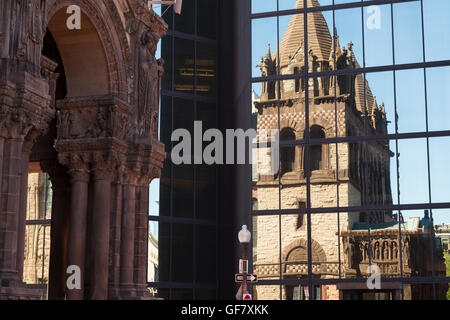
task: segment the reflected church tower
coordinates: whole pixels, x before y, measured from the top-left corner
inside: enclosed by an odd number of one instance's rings
[[[324,139],[366,135],[387,135],[387,119],[384,105],[378,104],[362,74],[345,74],[335,77],[327,75],[315,78],[263,82],[260,100],[253,103],[257,111],[257,128],[259,136],[267,129],[271,130],[280,129],[280,142],[303,140],[307,129],[311,139]],[[308,277],[308,267],[306,205],[307,201],[306,152],[304,145],[280,148],[280,169],[276,174],[266,175],[267,164],[258,159],[258,173],[253,192],[258,210],[296,209],[303,213],[281,216],[258,216],[256,220],[254,269],[261,279],[279,279],[279,261],[281,257],[283,279]],[[368,144],[366,151],[364,143],[314,144],[310,146],[311,207],[316,208],[373,205],[392,205],[390,173],[390,159],[393,155],[386,140]],[[360,67],[356,59],[351,41],[346,47],[341,47],[336,28],[333,37],[321,12],[308,13],[308,50],[305,55],[304,35],[304,15],[293,15],[278,49],[273,55],[269,44],[266,54],[258,65],[262,77],[276,75],[278,67],[281,75],[288,75],[324,72],[339,70],[354,70]],[[338,250],[338,226],[336,214],[312,214],[311,221],[313,275],[320,278],[335,278],[339,273],[339,255],[344,266],[345,255],[343,242]],[[392,221],[392,212],[380,211],[368,215],[363,212],[340,213],[340,231],[351,231],[354,225],[361,222],[383,223]],[[279,293],[270,286],[258,286],[257,299],[279,299]],[[316,293],[325,299],[337,298],[339,294],[335,286],[324,286]],[[284,287],[282,294],[284,300],[298,296],[294,288]],[[309,128],[305,127],[305,98],[309,101]],[[308,0],[308,6],[319,6],[318,0]],[[298,0],[294,8],[302,8],[304,0]],[[366,171],[364,158],[369,162]],[[350,269],[341,271],[346,275]],[[278,245],[281,237],[281,249]]]

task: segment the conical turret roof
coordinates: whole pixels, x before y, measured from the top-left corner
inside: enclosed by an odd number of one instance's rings
[[[329,59],[332,48],[332,39],[325,19],[321,12],[313,12],[308,15],[308,48],[312,50],[314,55],[318,57],[318,61],[328,61]],[[303,45],[304,33],[304,18],[303,14],[297,14],[292,17],[280,45],[280,58],[281,66],[285,66],[295,54],[298,50],[300,45]],[[319,6],[319,2],[316,0],[307,0],[308,7]],[[304,0],[297,0],[294,8],[297,9],[303,8]]]

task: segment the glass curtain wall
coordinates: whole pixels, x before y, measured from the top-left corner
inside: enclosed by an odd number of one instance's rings
[[[167,299],[215,299],[217,295],[217,251],[216,247],[217,231],[217,170],[215,166],[187,164],[175,165],[169,157],[174,144],[171,140],[172,132],[177,129],[187,129],[194,139],[194,120],[201,124],[203,132],[210,128],[217,128],[217,23],[218,9],[216,0],[184,0],[181,15],[174,14],[172,7],[154,5],[154,10],[163,17],[169,27],[167,35],[162,39],[158,52],[164,61],[164,74],[162,82],[160,113],[160,140],[165,144],[168,157],[164,164],[161,179],[154,180],[150,187],[148,282],[153,291],[157,296]]]
[[[323,0],[252,0],[251,18],[252,34],[251,54],[252,60],[252,113],[242,116],[253,117],[258,134],[254,147],[258,157],[253,165],[252,196],[253,209],[249,214],[249,221],[253,220],[253,271],[261,279],[253,289],[255,299],[293,300],[310,299],[334,300],[339,299],[444,299],[448,298],[449,258],[446,234],[450,221],[450,174],[447,165],[450,147],[450,41],[449,2],[445,0],[377,1]],[[271,146],[271,130],[280,132],[279,149]],[[272,163],[269,155],[279,152],[279,163]]]

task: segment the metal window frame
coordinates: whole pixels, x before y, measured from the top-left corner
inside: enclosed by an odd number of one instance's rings
[[[206,220],[197,218],[198,199],[197,198],[197,171],[196,166],[193,166],[193,172],[194,216],[190,218],[175,217],[173,211],[174,195],[174,164],[170,163],[170,216],[148,216],[148,222],[164,223],[169,225],[169,252],[164,253],[169,255],[169,277],[168,281],[147,282],[149,287],[165,289],[169,290],[169,299],[172,299],[172,291],[178,289],[193,289],[193,298],[195,299],[196,289],[216,289],[218,292],[218,283],[206,284],[198,283],[196,278],[197,258],[196,245],[197,247],[197,226],[206,226],[215,227],[216,231],[216,239],[218,231],[218,201],[216,201],[216,215],[215,220]],[[161,96],[165,96],[171,98],[171,127],[173,132],[174,124],[174,99],[176,98],[188,100],[193,102],[194,110],[194,119],[197,119],[197,111],[199,102],[214,104],[217,111],[218,106],[218,96],[216,92],[213,96],[205,96],[197,94],[196,88],[197,84],[197,77],[194,77],[194,88],[193,93],[180,92],[175,90],[175,44],[176,40],[189,40],[193,42],[194,49],[193,53],[194,65],[194,74],[196,74],[197,62],[197,49],[199,44],[216,45],[216,61],[218,61],[217,57],[218,33],[218,23],[216,20],[216,39],[212,39],[198,35],[198,0],[193,0],[191,5],[194,5],[194,34],[175,31],[175,14],[174,10],[169,10],[164,17],[166,19],[171,19],[172,28],[168,30],[167,34],[172,42],[170,62],[172,66],[171,83],[171,89],[161,89]],[[193,257],[192,261],[193,267],[193,281],[188,283],[182,282],[174,282],[173,277],[174,266],[173,263],[173,224],[191,225],[193,229],[193,244],[192,242]],[[216,76],[215,80],[217,88],[218,68],[216,64]],[[216,16],[218,13],[219,1],[217,1],[216,12]],[[216,274],[218,274],[218,262],[216,264]],[[218,199],[217,187],[216,189],[216,199]],[[171,150],[175,144],[172,141]],[[215,177],[217,182],[217,167]],[[170,162],[170,154],[168,154],[168,159]],[[147,280],[148,278],[148,265],[147,267]],[[217,262],[217,255],[215,258]]]
[[[349,70],[335,70],[323,72],[310,72],[306,67],[302,73],[290,75],[281,75],[279,63],[277,67],[277,74],[265,77],[249,77],[250,84],[268,81],[276,81],[279,91],[281,81],[303,79],[307,81],[311,78],[326,76],[333,76],[336,84],[336,75],[353,74],[362,74],[364,79],[364,90],[366,85],[365,80],[367,73],[393,71],[394,101],[394,108],[397,115],[396,72],[400,70],[423,69],[424,75],[426,132],[417,132],[399,133],[397,119],[395,123],[395,133],[384,135],[369,135],[367,129],[367,117],[364,120],[365,134],[361,136],[338,137],[337,125],[335,125],[335,138],[317,139],[310,139],[309,130],[305,130],[305,138],[301,140],[280,142],[279,147],[302,145],[306,146],[305,167],[307,205],[305,209],[281,209],[281,180],[279,176],[278,187],[279,208],[272,210],[250,210],[249,215],[250,219],[256,216],[279,216],[279,224],[278,228],[280,249],[279,257],[280,275],[279,280],[260,280],[257,286],[264,285],[270,285],[279,286],[281,301],[283,285],[308,285],[311,293],[314,285],[364,282],[368,279],[343,279],[341,273],[341,260],[339,248],[339,279],[314,279],[312,273],[311,240],[311,214],[337,214],[339,228],[339,214],[343,212],[354,212],[382,210],[397,211],[399,216],[402,210],[430,210],[431,222],[433,209],[450,209],[450,203],[432,203],[430,152],[430,137],[450,137],[450,131],[430,131],[428,123],[427,68],[450,66],[450,60],[432,61],[426,61],[425,30],[423,0],[384,0],[362,1],[336,5],[334,0],[331,5],[312,7],[307,7],[307,0],[304,0],[303,8],[290,10],[280,10],[280,0],[277,0],[277,11],[250,13],[250,23],[257,19],[276,17],[277,21],[277,61],[279,61],[280,29],[280,16],[303,14],[304,18],[304,62],[308,64],[308,22],[308,13],[316,12],[333,11],[333,31],[335,26],[335,12],[340,9],[361,8],[362,45],[363,64],[361,68]],[[311,208],[309,153],[309,146],[324,144],[336,144],[336,164],[338,169],[338,143],[359,142],[365,144],[365,169],[367,174],[368,166],[367,155],[368,143],[372,141],[395,141],[396,155],[396,166],[392,169],[397,171],[397,204],[384,206],[376,205],[371,206],[365,205],[354,207],[340,207],[339,202],[339,188],[337,187],[337,207],[323,208]],[[398,140],[425,138],[427,143],[427,162],[429,202],[420,204],[402,204],[400,198],[398,144]],[[281,219],[282,215],[306,214],[307,214],[308,278],[291,280],[282,279],[281,242]],[[366,67],[365,63],[364,8],[373,5],[390,5],[391,14],[392,46],[393,61],[391,65]],[[421,23],[421,31],[423,61],[418,63],[396,64],[395,59],[394,18],[393,12],[394,4],[409,3],[420,3]],[[397,282],[401,284],[401,299],[404,300],[404,284],[433,284],[433,298],[436,299],[436,284],[443,283],[450,283],[450,277],[436,277],[432,250],[432,277],[409,278],[403,277],[403,266],[401,262],[400,278],[383,278],[382,281],[389,283]],[[305,90],[305,127],[309,129],[309,91]],[[278,127],[280,130],[280,93],[277,98],[278,110]],[[367,115],[367,102],[364,98],[364,110]],[[403,234],[399,223],[399,239]],[[337,104],[335,100],[335,117],[337,117]],[[260,148],[259,144],[255,143],[252,148]],[[433,237],[430,237],[430,246],[433,246]],[[338,246],[340,246],[340,235],[338,231]],[[270,143],[261,146],[270,148]],[[402,252],[400,242],[400,261]],[[337,186],[339,186],[338,178],[336,178]],[[433,221],[430,229],[433,230]],[[336,97],[336,85],[334,95]]]

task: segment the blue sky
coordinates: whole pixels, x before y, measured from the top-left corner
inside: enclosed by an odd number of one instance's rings
[[[380,29],[369,29],[366,23],[369,16],[367,9],[343,9],[335,12],[335,23],[342,47],[352,40],[354,45],[353,49],[360,64],[363,65],[363,47],[361,21],[364,13],[365,62],[367,67],[380,66],[392,64],[394,51],[396,64],[423,62],[423,52],[420,1],[407,2],[393,5],[395,48],[392,47],[391,6],[387,5],[379,6],[381,22]],[[401,204],[425,203],[429,201],[426,139],[399,140]],[[399,133],[426,131],[425,108],[425,89],[423,68],[396,72],[397,106]],[[424,0],[425,57],[427,61],[450,60],[450,21],[448,17],[450,0]],[[450,67],[430,68],[426,72],[427,81],[428,123],[429,131],[450,130]],[[450,172],[447,165],[450,154],[450,138],[430,138],[431,184],[433,202],[450,202]],[[253,20],[252,48],[253,76],[259,76],[259,70],[256,66],[265,53],[270,42],[273,54],[277,45],[277,17]],[[367,73],[370,87],[379,104],[385,103],[388,119],[394,121],[394,72]],[[159,215],[159,180],[154,180],[150,187],[150,215]],[[276,0],[252,0],[252,11],[256,13],[276,10],[277,5]],[[450,210],[433,210],[435,224],[450,223]],[[395,204],[397,202],[397,187],[394,157],[391,162],[391,182]],[[282,38],[292,16],[282,16],[280,20],[280,42]],[[295,0],[279,0],[281,10],[294,8]],[[333,25],[333,12],[323,12],[330,30]],[[412,212],[403,212],[404,216],[423,216],[422,210]],[[332,0],[318,0],[322,6],[332,4]],[[389,133],[395,133],[395,127],[393,122],[388,126]],[[357,2],[348,0],[335,0],[335,4]],[[260,86],[256,83],[253,87],[259,94]],[[395,151],[395,141],[391,142],[391,150]]]

